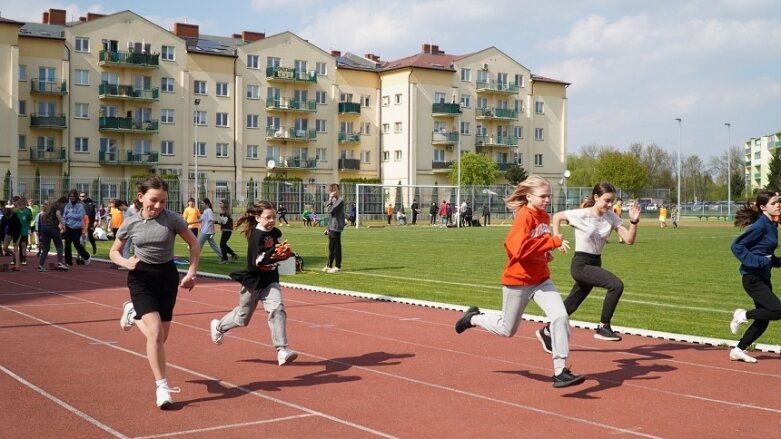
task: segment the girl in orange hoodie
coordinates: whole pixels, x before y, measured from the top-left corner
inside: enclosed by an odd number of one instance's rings
[[[470,307],[455,325],[456,332],[461,333],[470,328],[477,326],[500,336],[511,337],[517,332],[523,312],[532,298],[550,319],[554,370],[553,387],[564,387],[584,382],[583,376],[573,374],[566,366],[569,350],[569,319],[561,297],[551,280],[548,264],[553,258],[551,251],[555,249],[568,250],[569,242],[562,239],[562,235],[552,236],[549,216],[546,211],[550,203],[551,191],[549,182],[541,177],[533,175],[519,184],[513,193],[505,200],[507,207],[515,212],[515,220],[505,240],[504,246],[508,259],[502,278],[503,306],[502,314],[482,314],[478,307]]]

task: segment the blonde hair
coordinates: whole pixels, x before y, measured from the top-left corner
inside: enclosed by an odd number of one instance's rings
[[[549,181],[542,177],[535,175],[531,175],[525,180],[519,183],[513,193],[504,200],[507,207],[512,210],[516,210],[528,203],[526,196],[533,188],[548,187],[550,186]]]

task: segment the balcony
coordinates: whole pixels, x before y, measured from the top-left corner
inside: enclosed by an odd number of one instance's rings
[[[32,113],[30,119],[30,127],[37,128],[64,129],[67,127],[65,114],[53,115],[46,114]]]
[[[514,147],[518,145],[519,141],[519,137],[512,136],[476,135],[475,138],[476,143],[475,144],[476,146],[489,147]]]
[[[289,156],[281,156],[279,157],[267,157],[267,163],[269,159],[270,160],[274,160],[276,168],[291,169],[312,169],[317,167],[317,159],[315,158],[310,159],[306,158],[297,157]]]
[[[317,134],[314,129],[308,129],[310,130],[290,128],[289,129],[281,128],[267,127],[266,134],[266,140],[292,141],[307,142],[316,140]]]
[[[295,82],[306,82],[317,83],[317,78],[315,72],[308,72],[288,67],[275,66],[275,67],[266,67],[266,76],[267,80],[272,81]]]
[[[453,161],[432,161],[432,170],[435,171],[448,171],[450,170],[450,166],[455,162]]]
[[[479,93],[486,93],[509,94],[517,94],[520,90],[520,86],[513,84],[502,83],[495,80],[488,80],[486,81],[477,81],[476,86],[476,91]]]
[[[55,79],[33,78],[31,81],[31,94],[52,95],[63,96],[68,94],[67,81],[60,79]]]
[[[459,131],[452,131],[448,132],[446,131],[442,132],[434,131],[432,134],[432,145],[452,145],[458,142],[459,138]]]
[[[55,147],[38,146],[30,148],[30,161],[38,162],[59,163],[64,163],[67,158],[67,150],[63,147]]]
[[[461,109],[460,104],[452,103],[432,103],[432,116],[437,117],[453,117],[458,115],[461,113]]]
[[[317,111],[317,104],[315,100],[300,100],[288,98],[280,98],[278,99],[269,99],[267,102],[266,108],[272,111],[295,112],[308,112],[313,113]]]
[[[356,159],[340,158],[338,161],[338,170],[360,170],[360,159]]]
[[[152,120],[144,121],[136,120],[132,118],[108,117],[99,117],[99,131],[104,132],[123,132],[130,133],[153,134],[159,132],[159,125],[158,120]]]
[[[476,119],[485,120],[517,120],[519,119],[517,111],[509,109],[495,108],[477,108],[476,111]]]
[[[101,83],[99,86],[99,99],[103,100],[114,99],[119,100],[142,101],[159,101],[159,88],[155,87],[150,90],[138,89],[135,88],[131,85],[119,85],[115,84]]]
[[[99,151],[99,163],[105,165],[115,165],[146,166],[159,164],[159,152],[146,152],[140,153],[132,151]]]
[[[511,162],[496,162],[497,168],[500,172],[506,172],[509,168],[511,166],[515,164]]]
[[[359,144],[361,141],[361,133],[356,133],[340,132],[338,136],[338,144]]]
[[[361,115],[361,108],[359,103],[345,102],[339,102],[338,105],[338,113],[341,115]]]
[[[99,65],[106,67],[122,67],[147,70],[159,68],[159,54],[155,54],[151,55],[142,53],[117,51],[109,51],[101,50],[99,53]]]

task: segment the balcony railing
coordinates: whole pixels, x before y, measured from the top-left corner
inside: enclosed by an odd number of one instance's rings
[[[292,169],[312,169],[317,167],[317,158],[305,158],[290,156],[281,156],[279,157],[267,157],[267,163],[269,159],[270,160],[274,160],[275,164],[275,167],[279,168]]]
[[[64,96],[64,95],[68,94],[67,81],[60,79],[55,79],[33,78],[31,81],[31,94],[44,94]]]
[[[361,133],[356,133],[340,132],[338,136],[338,143],[343,144],[357,144],[361,142]]]
[[[509,109],[497,108],[477,108],[476,111],[476,119],[488,119],[511,120],[518,120],[518,112],[514,110]]]
[[[495,80],[490,80],[486,81],[477,81],[476,86],[477,92],[489,92],[493,93],[514,94],[520,92],[520,86],[514,84],[502,83]]]
[[[519,138],[514,136],[483,135],[475,135],[476,146],[504,147],[508,147],[517,146],[519,142]]]
[[[455,162],[453,161],[432,161],[432,170],[449,170],[451,164]]]
[[[289,98],[280,98],[278,99],[269,99],[267,102],[266,108],[270,110],[288,111],[295,112],[317,112],[317,104],[315,100],[301,100]]]
[[[110,51],[101,50],[99,53],[99,64],[102,66],[117,66],[144,69],[159,69],[159,54],[148,54],[136,52]]]
[[[99,86],[99,98],[102,99],[138,100],[143,101],[159,101],[159,88],[155,87],[150,90],[147,90],[135,88],[131,85],[124,85],[101,83]]]
[[[104,116],[99,118],[99,131],[105,131],[103,132],[113,131],[143,133],[153,134],[159,132],[159,125],[158,120],[151,120],[143,121],[132,118],[108,117]]]
[[[275,66],[277,67],[266,67],[266,76],[268,80],[270,80],[304,82],[308,82],[317,83],[317,75],[313,72],[309,72],[289,67]]]
[[[361,115],[361,107],[359,103],[347,102],[338,102],[338,113],[341,115]]]
[[[496,162],[497,167],[500,172],[506,172],[510,166],[514,164],[515,163],[509,162]]]
[[[338,161],[338,170],[360,170],[360,159],[356,159],[340,158]]]
[[[63,147],[52,147],[36,146],[30,148],[30,161],[57,163],[65,163],[67,156],[67,149]]]
[[[459,131],[442,132],[434,131],[432,134],[432,144],[439,145],[451,145],[457,143],[459,139]]]
[[[460,104],[452,103],[432,103],[432,116],[455,116],[461,113],[461,109]]]
[[[30,127],[41,128],[64,129],[67,127],[66,122],[66,114],[58,114],[54,115],[33,113],[30,118]]]
[[[266,139],[269,140],[294,141],[315,141],[317,137],[317,132],[313,129],[308,130],[291,128],[281,128],[267,127],[266,134]]]
[[[144,165],[159,164],[159,152],[145,152],[141,153],[132,151],[99,151],[99,163],[106,165]]]

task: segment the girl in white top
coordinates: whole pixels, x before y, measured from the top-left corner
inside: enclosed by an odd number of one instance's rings
[[[202,202],[205,208],[202,212],[199,220],[200,224],[200,232],[198,238],[199,248],[201,249],[206,241],[208,241],[211,248],[217,255],[219,259],[223,258],[222,253],[219,246],[214,239],[215,232],[214,225],[216,221],[212,208],[212,204],[209,198],[204,198]]]

